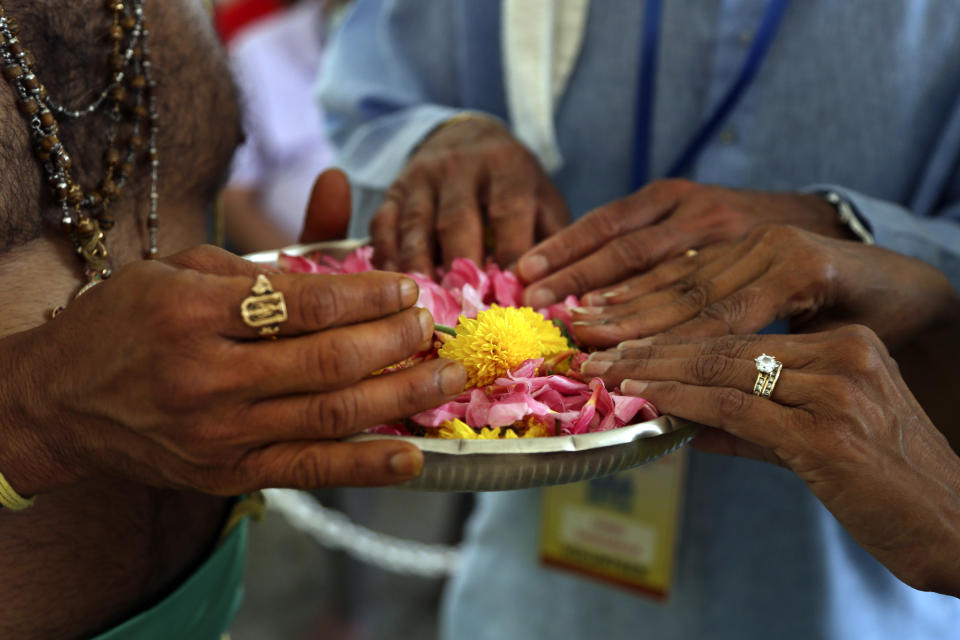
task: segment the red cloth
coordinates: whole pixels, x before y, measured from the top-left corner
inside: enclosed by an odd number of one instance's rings
[[[279,0],[236,0],[228,4],[217,7],[215,11],[215,21],[218,32],[224,43],[228,43],[237,33],[252,23],[285,7]]]

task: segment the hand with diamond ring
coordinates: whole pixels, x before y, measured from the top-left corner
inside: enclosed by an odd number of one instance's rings
[[[583,297],[585,306],[575,311],[574,331],[579,341],[596,346],[611,346],[628,339],[665,332],[676,335],[701,336],[754,333],[780,318],[790,319],[793,330],[816,331],[851,323],[867,324],[892,349],[909,338],[952,317],[960,302],[944,274],[922,262],[879,248],[848,241],[836,240],[788,226],[763,226],[737,241],[712,245],[690,255],[680,256],[615,286],[594,291]]]
[[[371,233],[377,264],[388,270],[415,271],[431,275],[439,262],[448,266],[454,258],[465,257],[483,265],[485,254],[485,226],[489,227],[494,258],[503,267],[509,266],[539,238],[547,237],[567,224],[569,215],[564,201],[532,153],[494,119],[480,116],[453,119],[437,128],[414,151],[408,163],[389,189],[371,224]]]
[[[708,452],[747,457],[781,465],[796,473],[867,551],[912,587],[960,596],[960,460],[911,394],[881,340],[864,326],[852,326],[821,333],[786,336],[729,336],[717,338],[662,336],[623,343],[618,349],[594,353],[582,366],[584,374],[601,376],[608,385],[620,384],[624,393],[647,398],[663,412],[708,425],[695,439],[695,445]],[[754,358],[762,353],[774,354],[783,366],[770,399],[751,394],[758,373]]]
[[[526,303],[536,308],[548,306],[571,294],[580,295],[647,271],[669,258],[718,242],[738,239],[755,227],[767,224],[791,225],[835,238],[851,238],[850,232],[840,223],[835,208],[818,196],[795,193],[778,193],[730,189],[677,179],[654,181],[631,195],[598,208],[525,253],[518,262],[518,274],[527,285]]]
[[[433,339],[433,320],[428,311],[412,307],[419,295],[416,282],[399,274],[377,272],[349,275],[269,274],[269,283],[285,296],[288,318],[279,324],[278,340],[262,340],[241,316],[241,307],[262,268],[219,249],[200,246],[167,259],[130,264],[74,301],[51,322],[0,340],[3,360],[19,373],[5,376],[2,423],[7,427],[0,457],[4,474],[20,495],[34,495],[66,488],[92,477],[111,476],[159,487],[196,490],[217,495],[235,495],[259,488],[395,484],[419,474],[423,456],[415,446],[400,442],[343,442],[339,440],[374,425],[405,417],[454,398],[466,383],[460,364],[438,359],[385,375],[369,375],[417,353]]]

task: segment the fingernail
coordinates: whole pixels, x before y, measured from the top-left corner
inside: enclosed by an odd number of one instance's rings
[[[456,362],[451,361],[438,372],[438,384],[441,392],[447,395],[456,395],[463,391],[466,384],[467,378],[466,372],[462,365]]]
[[[589,359],[582,364],[580,370],[582,374],[592,376],[601,376],[611,368],[613,362],[609,360],[593,359]]]
[[[532,255],[521,259],[518,264],[518,268],[521,276],[525,281],[530,282],[534,281],[546,275],[549,268],[549,264],[546,258],[541,255]]]
[[[619,360],[622,354],[616,351],[606,350],[604,351],[597,351],[593,353],[588,357],[587,361],[604,361]]]
[[[413,279],[409,278],[401,278],[400,285],[401,302],[405,307],[415,304],[419,295],[419,287]]]
[[[388,466],[391,472],[397,475],[407,477],[415,476],[419,475],[422,469],[424,460],[422,452],[418,449],[408,449],[391,456],[388,461]]]
[[[649,383],[641,381],[628,379],[621,382],[621,391],[626,395],[636,396],[641,394],[649,385]]]
[[[603,313],[606,309],[603,308],[590,306],[591,307],[572,307],[571,310],[573,313],[584,314],[596,314]]]
[[[544,288],[538,288],[528,292],[525,297],[527,305],[537,309],[545,308],[555,303],[558,300],[553,292]]]
[[[653,344],[653,337],[646,337],[648,338],[637,339],[633,339],[622,342],[615,347],[619,350],[644,347]]]
[[[621,290],[612,290],[614,291],[609,291],[602,294],[601,295],[602,298],[608,300],[619,295],[624,292]]]
[[[605,318],[595,320],[587,321],[577,321],[571,322],[572,326],[598,326],[608,324],[609,320]]]
[[[422,308],[418,310],[418,319],[421,326],[422,334],[422,339],[425,340],[432,339],[434,331],[434,320],[431,314],[428,310]]]

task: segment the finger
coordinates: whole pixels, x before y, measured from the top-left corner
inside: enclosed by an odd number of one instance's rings
[[[484,253],[484,236],[483,223],[478,196],[478,178],[473,170],[449,178],[443,185],[440,191],[436,222],[437,238],[443,257],[444,265],[448,267],[453,260],[458,257],[469,258],[479,265],[483,265]]]
[[[574,325],[575,335],[587,344],[609,345],[629,338],[650,335],[666,331],[683,335],[721,335],[750,333],[761,329],[782,315],[796,287],[793,276],[769,272],[774,256],[763,250],[750,252],[740,260],[738,255],[723,256],[713,265],[681,279],[668,288],[633,301],[626,306],[603,308],[588,316],[579,316]]]
[[[413,444],[400,441],[383,440],[366,442],[300,442],[276,444],[248,453],[229,475],[224,484],[231,486],[230,496],[264,488],[285,487],[303,489],[346,486],[382,486],[399,483],[419,475],[423,465],[423,453]]]
[[[425,181],[421,181],[410,187],[402,207],[399,223],[399,269],[403,271],[416,271],[432,277],[435,263],[434,244],[435,238],[434,231],[435,225],[436,195],[432,186]]]
[[[801,450],[803,443],[801,430],[794,426],[799,422],[793,418],[796,409],[785,407],[769,399],[759,397],[747,392],[725,387],[705,387],[674,381],[630,381],[623,382],[622,389],[625,394],[642,397],[654,404],[661,413],[668,414],[720,429],[756,445],[776,451],[781,449]]]
[[[671,285],[687,280],[696,274],[699,279],[709,279],[726,269],[746,251],[740,244],[723,243],[698,250],[692,249],[677,257],[664,261],[649,271],[633,277],[621,283],[586,294],[583,298],[583,304],[597,306],[620,304],[650,293],[665,289]]]
[[[655,225],[649,228],[625,234],[615,238],[585,257],[530,285],[525,293],[526,303],[537,308],[547,306],[570,295],[580,295],[621,281],[641,271],[645,271],[673,253],[680,244],[680,237],[675,235],[672,227],[665,225]]]
[[[830,370],[819,366],[819,357],[825,349],[832,349],[824,339],[824,334],[791,334],[785,335],[765,334],[736,335],[716,337],[688,337],[661,334],[647,338],[624,341],[615,349],[634,359],[655,358],[691,358],[700,355],[718,354],[751,362],[762,353],[774,354],[790,368],[821,372]],[[611,357],[598,354],[598,358]]]
[[[593,210],[569,227],[538,245],[523,255],[518,262],[518,273],[525,283],[533,283],[597,250],[604,245],[628,231],[645,227],[664,217],[678,204],[685,193],[692,187],[692,183],[680,180],[668,180],[651,184],[632,195]]]
[[[521,170],[512,166],[510,171],[496,171],[491,173],[488,189],[488,207],[487,214],[494,241],[494,254],[496,262],[504,268],[515,262],[524,252],[532,247],[535,241],[536,219],[538,204],[536,196],[537,187],[536,180],[529,170]]]
[[[161,262],[166,263],[178,268],[188,269],[205,274],[227,276],[242,276],[253,278],[262,273],[270,273],[270,270],[259,264],[251,262],[227,251],[211,245],[201,245],[186,250],[163,259]]]
[[[581,301],[584,305],[597,307],[618,305],[630,302],[640,297],[654,292],[680,279],[688,276],[700,268],[696,256],[689,257],[685,256],[671,260],[646,273],[631,277],[617,284],[595,290],[588,293],[581,297]]]
[[[570,215],[566,201],[548,178],[544,178],[539,189],[538,210],[536,229],[538,239],[548,238],[560,232],[570,224]]]
[[[588,376],[601,377],[608,386],[616,386],[626,379],[638,379],[646,381],[676,381],[697,386],[732,388],[752,393],[759,374],[753,361],[717,354],[701,354],[686,358],[636,358],[629,352],[615,350],[610,352],[597,352],[581,366],[581,373]],[[784,367],[775,387],[778,403],[788,406],[800,406],[816,399],[810,396],[813,382],[807,378],[812,375],[819,378],[818,374],[807,374],[800,370]]]
[[[371,240],[374,247],[374,260],[379,267],[388,270],[396,270],[399,262],[399,249],[398,242],[400,213],[405,197],[395,184],[387,193],[383,202],[375,214],[370,225]]]
[[[328,275],[316,274],[270,274],[268,278],[275,293],[269,294],[268,303],[274,306],[282,296],[288,319],[279,323],[280,336],[293,336],[371,320],[392,314],[413,305],[420,291],[414,280],[401,274],[382,272]],[[241,339],[258,337],[258,329],[245,324],[240,308],[249,297],[257,297],[251,289],[255,282],[249,278],[236,277],[206,282],[196,293],[207,313],[193,312],[199,321],[212,321],[222,336]]]
[[[357,382],[374,372],[400,362],[431,344],[434,328],[432,316],[426,309],[413,308],[375,321],[338,328],[283,341],[245,343],[237,345],[233,357],[237,365],[232,368],[240,378],[235,387],[246,390],[248,400],[264,399],[280,395],[336,390]]]
[[[439,358],[393,373],[372,377],[344,389],[327,393],[298,395],[261,401],[250,406],[243,422],[245,433],[252,443],[267,443],[281,441],[317,439],[337,439],[357,433],[375,425],[396,423],[418,412],[441,405],[460,394],[466,383],[466,372],[460,364]]]
[[[781,466],[786,466],[773,451],[749,442],[723,431],[709,427],[705,427],[699,431],[692,441],[691,446],[702,452],[752,459]]]
[[[346,175],[341,169],[327,169],[317,177],[308,202],[304,225],[299,238],[300,243],[309,243],[346,238],[351,210],[351,195],[349,181]]]

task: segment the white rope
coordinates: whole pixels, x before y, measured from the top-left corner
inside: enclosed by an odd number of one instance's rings
[[[454,572],[460,560],[460,548],[445,545],[416,542],[375,532],[354,523],[342,512],[324,507],[309,495],[301,491],[285,489],[265,489],[268,509],[282,514],[291,526],[298,530],[308,534],[318,543],[329,549],[341,550],[358,560],[385,570],[397,573],[431,578],[448,576]]]

